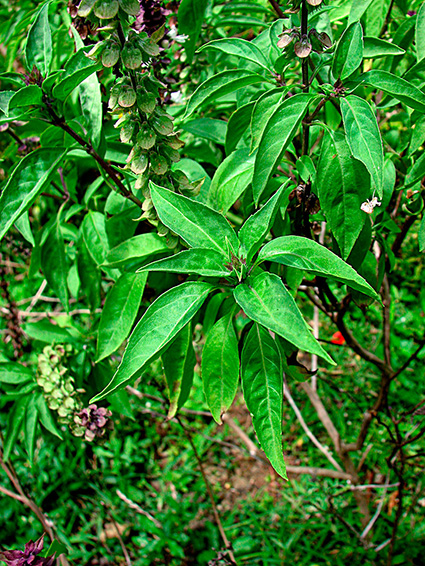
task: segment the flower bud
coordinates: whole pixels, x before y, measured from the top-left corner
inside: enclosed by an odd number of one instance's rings
[[[111,19],[116,16],[118,11],[119,5],[117,0],[97,0],[94,6],[94,12],[97,17],[101,19]]]

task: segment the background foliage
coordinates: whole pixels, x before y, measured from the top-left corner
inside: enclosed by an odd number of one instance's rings
[[[1,545],[15,549],[46,531],[62,564],[283,564],[290,560],[302,564],[422,564],[424,551],[423,422],[424,293],[421,286],[425,232],[423,191],[425,123],[425,4],[419,0],[322,0],[225,2],[213,1],[100,0],[1,3],[0,122],[1,179],[0,214],[1,329],[0,374]]]

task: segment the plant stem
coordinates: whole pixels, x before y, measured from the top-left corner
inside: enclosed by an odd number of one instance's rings
[[[112,180],[118,188],[122,195],[130,200],[140,208],[142,208],[142,203],[123,183],[111,165],[106,161],[96,152],[91,143],[85,140],[66,123],[63,118],[57,115],[49,101],[45,100],[46,106],[49,114],[52,120],[52,124],[62,129],[67,133],[84,148],[87,153],[91,155]]]
[[[278,4],[276,0],[269,0],[270,3],[273,7],[277,14],[279,18],[283,18],[287,17],[282,10]]]
[[[308,29],[308,7],[306,1],[307,0],[303,0],[301,8],[301,36],[303,37],[307,35]],[[302,60],[302,72],[303,92],[308,94],[309,90],[309,66],[308,57]],[[309,138],[310,124],[303,124],[302,152],[302,155],[307,155],[309,151]]]

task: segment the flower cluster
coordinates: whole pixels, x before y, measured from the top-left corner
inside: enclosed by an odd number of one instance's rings
[[[325,49],[331,47],[332,43],[330,37],[324,32],[319,33],[316,29],[312,29],[306,34],[302,35],[299,28],[286,29],[284,25],[283,31],[279,36],[280,38],[277,44],[278,47],[284,49],[294,42],[294,50],[296,55],[301,58],[305,58],[309,56],[312,51],[321,52]]]
[[[302,0],[291,0],[288,2],[290,11],[294,13],[298,12],[301,6]],[[306,0],[309,5],[313,7],[317,7],[321,5],[323,1],[324,0]]]
[[[48,407],[52,410],[57,411],[60,424],[68,424],[72,422],[74,413],[81,410],[82,404],[78,396],[83,390],[76,390],[74,386],[74,380],[69,374],[66,364],[66,359],[72,352],[72,346],[68,345],[58,345],[54,347],[50,346],[46,346],[38,357],[37,383],[42,388]]]
[[[44,534],[38,540],[34,542],[31,540],[25,544],[25,551],[17,550],[0,551],[0,560],[6,563],[7,566],[52,566],[55,562],[55,555],[43,558],[38,556],[43,548],[44,540]]]
[[[74,426],[72,427],[72,431],[75,436],[84,436],[86,441],[92,442],[96,437],[100,437],[104,436],[105,432],[113,428],[113,422],[109,419],[112,415],[111,411],[105,408],[93,404],[82,410],[74,416]]]
[[[176,248],[180,239],[160,222],[153,205],[149,187],[149,180],[190,197],[198,194],[202,183],[192,183],[183,172],[172,170],[172,165],[180,160],[179,150],[185,145],[174,130],[173,118],[164,109],[164,85],[156,75],[156,64],[164,51],[159,45],[166,33],[165,27],[166,17],[172,12],[162,7],[158,0],[117,0],[82,0],[77,13],[78,17],[87,18],[100,29],[110,32],[110,36],[95,45],[87,56],[99,61],[106,67],[114,68],[116,79],[110,91],[109,108],[112,115],[117,116],[115,127],[120,129],[120,138],[123,143],[131,144],[132,148],[128,155],[126,168],[135,176],[135,190],[141,193],[143,204],[142,218],[157,227],[158,234],[165,237],[169,248]],[[172,41],[177,41],[177,33],[167,35],[167,46]]]

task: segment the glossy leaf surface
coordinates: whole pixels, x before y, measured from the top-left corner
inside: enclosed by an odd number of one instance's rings
[[[244,311],[247,316],[256,322],[275,332],[300,349],[317,355],[334,365],[333,361],[316,340],[313,335],[311,329],[304,320],[293,298],[278,276],[264,271],[258,275],[239,285],[234,290],[234,296],[236,301]]]
[[[321,207],[326,216],[328,222],[341,250],[343,259],[347,258],[362,229],[366,215],[361,209],[361,204],[370,196],[369,191],[370,182],[369,175],[363,164],[353,158],[345,138],[341,133],[332,135],[326,132],[317,169],[317,185]]]
[[[49,1],[42,5],[28,33],[27,41],[25,49],[25,53],[28,69],[30,72],[35,65],[44,77],[48,76],[52,55],[52,36],[48,18],[48,12],[50,3]]]
[[[375,291],[353,268],[332,252],[322,245],[313,240],[304,237],[296,236],[284,236],[275,239],[265,245],[260,251],[258,258],[259,262],[267,260],[276,262],[291,267],[304,270],[315,275],[331,278],[346,284],[350,287],[378,300],[379,296]]]
[[[246,337],[242,353],[241,365],[242,387],[245,401],[248,409],[252,415],[254,429],[261,445],[271,463],[278,474],[287,480],[286,469],[283,455],[282,434],[283,375],[280,351],[275,341],[267,330],[258,324],[254,324]]]
[[[339,78],[343,81],[351,75],[358,69],[362,62],[363,56],[363,30],[361,25],[359,22],[355,22],[346,29],[343,34],[338,43],[334,56],[332,68],[332,72],[335,78]]]
[[[193,381],[194,375],[194,368],[196,364],[196,358],[192,342],[192,326],[189,322],[176,336],[169,346],[162,354],[162,359],[167,386],[167,393],[170,404],[167,417],[169,419],[173,418],[177,412],[177,410],[183,406],[189,396]]]
[[[0,240],[19,217],[24,212],[29,208],[53,175],[63,159],[65,152],[63,148],[42,148],[31,153],[22,159],[12,173],[2,191],[0,198]]]
[[[207,205],[222,213],[226,213],[231,207],[241,196],[252,180],[254,168],[255,155],[250,155],[248,149],[244,148],[234,152],[225,159],[219,166],[214,175],[209,191]]]
[[[121,363],[109,384],[102,392],[95,396],[91,402],[99,401],[118,389],[123,387],[142,373],[147,364],[160,354],[162,350],[192,318],[204,302],[209,292],[214,288],[210,285],[202,282],[187,282],[171,289],[163,294],[148,308],[131,335]]]
[[[99,325],[97,343],[97,353],[96,358],[98,362],[113,353],[129,335],[137,315],[142,298],[148,274],[124,273],[114,285],[107,295],[103,309]]]
[[[162,259],[139,268],[138,272],[160,271],[169,272],[195,274],[208,277],[226,277],[230,275],[230,270],[223,267],[226,261],[222,254],[215,250],[207,248],[195,248],[188,250],[184,250],[173,256]]]
[[[214,75],[201,84],[192,95],[188,103],[186,114],[186,118],[192,114],[196,109],[211,103],[215,100],[221,97],[232,93],[244,87],[265,81],[263,76],[246,70],[226,70]]]
[[[307,111],[309,103],[312,99],[310,95],[304,94],[298,94],[286,100],[277,108],[268,121],[261,138],[259,145],[254,167],[254,173],[252,182],[254,198],[254,203],[258,203],[272,175],[275,171],[285,151],[295,135],[301,122]]]
[[[238,343],[233,324],[233,310],[217,321],[208,333],[202,355],[202,376],[204,391],[208,406],[214,419],[218,424],[222,423],[221,417],[231,405],[235,396],[239,379],[239,362]]]
[[[383,189],[384,156],[383,149],[383,145],[379,128],[375,114],[369,104],[364,100],[354,95],[350,95],[340,101],[343,120],[348,144],[354,157],[363,163],[366,167],[371,175],[372,187],[377,193],[382,199]]]
[[[236,251],[238,247],[238,242],[235,232],[228,222],[222,215],[205,205],[151,183],[151,195],[160,220],[169,228],[184,239],[190,246],[208,248],[218,251],[227,257],[229,242]]]

